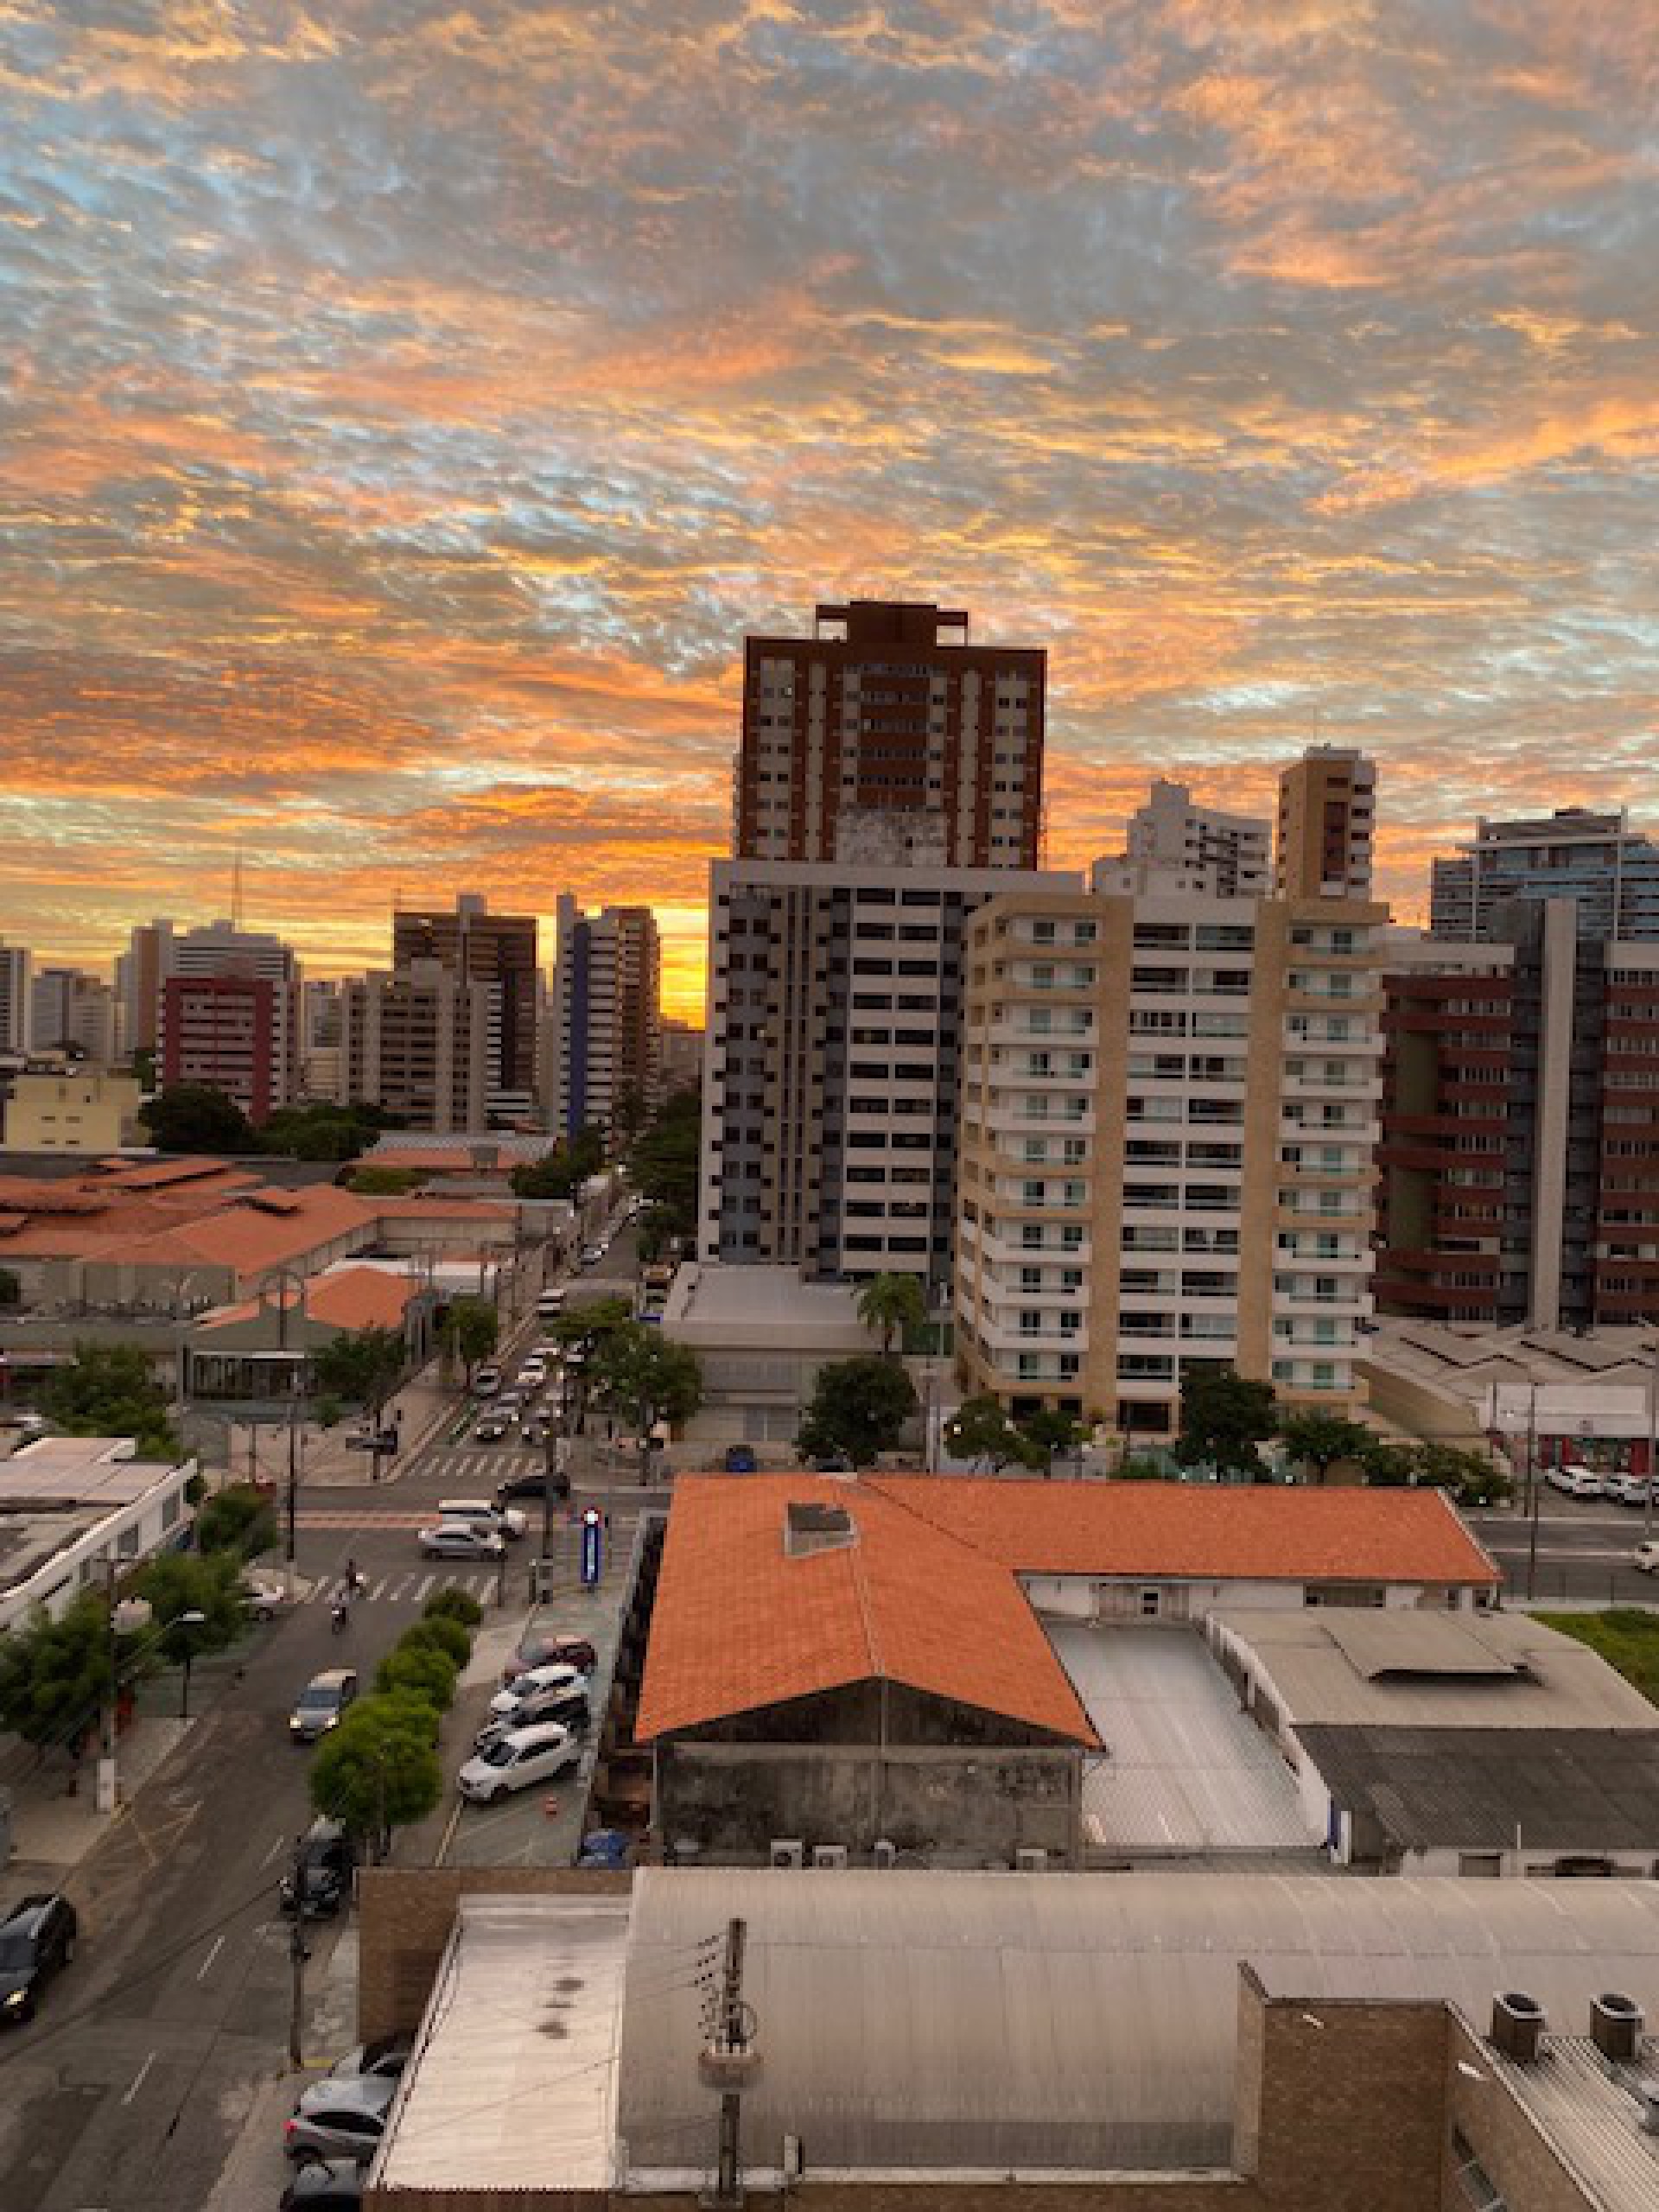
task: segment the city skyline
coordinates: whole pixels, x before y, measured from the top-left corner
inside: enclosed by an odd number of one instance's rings
[[[1659,24],[1490,2],[1395,18],[1357,0],[1288,0],[1282,7],[1037,4],[1010,23],[985,8],[372,6],[149,11],[84,0],[0,12],[0,200],[15,378],[0,409],[10,582],[0,601],[0,821],[8,849],[0,935],[49,959],[105,965],[135,920],[225,912],[238,847],[249,924],[290,935],[313,975],[381,963],[393,905],[443,904],[471,887],[550,925],[559,891],[658,912],[668,1010],[700,1016],[707,861],[727,852],[745,632],[798,630],[819,599],[913,596],[970,610],[976,639],[1048,651],[1047,863],[1073,868],[1112,848],[1155,774],[1189,781],[1198,801],[1267,815],[1278,769],[1310,742],[1361,746],[1379,765],[1378,887],[1408,921],[1426,918],[1428,862],[1488,816],[1643,803],[1655,766],[1652,480],[1659,430],[1646,123],[1659,73]]]

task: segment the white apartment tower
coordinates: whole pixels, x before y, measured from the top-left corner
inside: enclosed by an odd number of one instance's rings
[[[1130,1439],[1165,1440],[1177,1430],[1182,1370],[1195,1361],[1224,1362],[1274,1384],[1282,1402],[1351,1412],[1363,1395],[1354,1364],[1360,1327],[1370,1313],[1373,1150],[1376,1139],[1382,1042],[1377,968],[1386,910],[1350,899],[1231,899],[1178,888],[1133,895],[1005,895],[973,918],[969,937],[956,1300],[959,1376],[966,1393],[990,1392],[1017,1412],[1045,1406],[1100,1416]]]
[[[1097,891],[1130,892],[1159,883],[1230,897],[1253,897],[1269,893],[1273,878],[1271,825],[1266,820],[1194,804],[1187,786],[1161,779],[1154,780],[1147,802],[1129,820],[1124,858],[1096,863],[1090,886]]]
[[[661,1086],[660,938],[654,914],[645,906],[606,906],[596,917],[583,914],[568,893],[556,901],[556,954],[551,977],[542,1086],[554,1133],[563,1139],[590,1125],[615,1135],[620,1110],[631,1099],[648,1113],[658,1104]]]

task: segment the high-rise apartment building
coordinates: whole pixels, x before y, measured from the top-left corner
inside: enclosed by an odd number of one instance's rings
[[[540,1003],[537,920],[533,915],[492,914],[480,894],[461,893],[452,911],[427,909],[397,912],[393,918],[392,965],[398,971],[415,962],[434,960],[469,983],[496,987],[499,995],[498,1058],[487,1078],[491,1109],[500,1116],[528,1116],[533,1109],[537,1071],[537,1024]]]
[[[1166,1438],[1177,1430],[1183,1372],[1194,1363],[1224,1362],[1274,1384],[1282,1402],[1349,1413],[1363,1397],[1355,1363],[1358,1331],[1370,1310],[1372,1180],[1382,1045],[1376,967],[1385,909],[1344,898],[1234,899],[1179,888],[1134,896],[1009,893],[970,922],[956,1289],[958,1375],[966,1393],[990,1392],[1017,1413],[1046,1406],[1102,1416],[1130,1437]]]
[[[240,974],[172,975],[162,985],[159,1063],[163,1084],[204,1084],[224,1091],[257,1127],[296,1097],[297,1084],[297,985],[267,976]]]
[[[964,931],[972,913],[1002,892],[1081,891],[1077,876],[843,861],[839,864],[737,859],[713,866],[699,1249],[705,1262],[794,1264],[820,1281],[909,1272],[941,1288],[949,1281],[953,1248]]]
[[[1439,939],[1484,940],[1493,934],[1493,916],[1504,901],[1518,898],[1572,899],[1577,904],[1580,931],[1586,939],[1659,940],[1659,843],[1630,827],[1627,811],[1600,812],[1570,807],[1545,817],[1478,821],[1476,835],[1453,855],[1436,858],[1431,867],[1431,934]]]
[[[0,944],[0,1052],[17,1053],[26,1051],[32,1041],[30,1033],[31,956],[28,949]]]
[[[619,1111],[632,1104],[649,1114],[658,1103],[661,1083],[660,942],[654,915],[645,906],[607,906],[594,917],[582,914],[570,893],[557,899],[556,949],[545,1029],[546,1066],[543,1087],[555,1134],[566,1138],[589,1126],[614,1134],[620,1126]]]
[[[1369,900],[1373,878],[1376,778],[1375,766],[1366,755],[1350,748],[1314,747],[1282,772],[1280,782],[1274,882],[1275,895],[1294,899],[1330,896]]]
[[[449,964],[437,959],[413,959],[391,973],[378,972],[342,983],[340,993],[339,1099],[378,1104],[413,1128],[445,1135],[486,1128],[492,1072],[500,1066],[502,988],[496,982],[472,982]]]
[[[1147,802],[1129,819],[1126,853],[1119,859],[1097,861],[1091,873],[1091,889],[1123,894],[1149,888],[1177,887],[1226,897],[1267,896],[1273,886],[1272,830],[1268,821],[1194,804],[1187,786],[1161,779],[1154,780]]]
[[[156,1052],[159,1039],[162,988],[173,969],[173,922],[164,918],[132,928],[127,950],[117,957],[115,979],[118,1052],[128,1058],[139,1051]]]
[[[734,788],[734,854],[741,858],[827,863],[842,856],[842,824],[851,816],[885,816],[895,856],[909,843],[952,866],[1031,869],[1039,863],[1046,655],[1040,650],[970,644],[968,615],[928,604],[857,601],[817,607],[812,637],[753,636],[746,639],[742,735]]]
[[[115,1002],[111,986],[103,978],[79,969],[48,965],[35,971],[30,990],[30,1042],[35,1052],[69,1051],[101,1067],[111,1067],[115,1058]]]
[[[1659,1318],[1659,943],[1586,936],[1580,900],[1522,898],[1491,905],[1480,941],[1402,937],[1389,945],[1384,969],[1388,1043],[1379,1179],[1378,1304],[1384,1312],[1464,1322],[1582,1329]]]
[[[299,979],[300,969],[292,948],[274,934],[246,931],[228,920],[220,920],[172,937],[168,973],[188,976],[245,976],[291,984]]]

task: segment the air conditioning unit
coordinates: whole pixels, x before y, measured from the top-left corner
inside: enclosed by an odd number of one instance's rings
[[[846,1871],[849,1866],[849,1847],[843,1845],[833,1844],[821,1844],[813,1846],[811,1862],[813,1868],[819,1871]]]
[[[805,1863],[805,1847],[804,1840],[772,1839],[769,1847],[769,1863],[772,1868],[778,1870],[803,1868]]]
[[[1512,2060],[1525,2063],[1537,2059],[1541,2038],[1547,2024],[1545,2011],[1536,1999],[1522,1992],[1505,1992],[1494,1995],[1490,2039],[1497,2050]]]
[[[1639,2108],[1639,2125],[1643,2132],[1650,2135],[1659,2136],[1659,2080],[1648,2076],[1637,2081],[1632,2087]]]
[[[874,1867],[879,1870],[890,1870],[894,1866],[898,1857],[898,1846],[889,1839],[877,1839],[873,1845],[873,1860]]]
[[[1048,1853],[1046,1849],[1035,1847],[1023,1847],[1016,1850],[1014,1861],[1015,1872],[1029,1873],[1039,1873],[1047,1871]]]
[[[1644,2013],[1641,2005],[1625,1994],[1608,1992],[1593,1998],[1591,2007],[1591,2033],[1595,2046],[1609,2062],[1628,2063],[1640,2057],[1644,2028]]]

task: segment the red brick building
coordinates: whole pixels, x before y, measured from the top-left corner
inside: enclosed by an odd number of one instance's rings
[[[175,976],[168,977],[162,992],[161,1072],[163,1084],[207,1084],[226,1092],[257,1126],[294,1096],[297,1073],[297,1034],[294,986],[268,978],[250,976]]]
[[[1041,650],[969,644],[968,615],[928,604],[857,601],[817,607],[810,639],[754,635],[746,639],[742,736],[734,792],[734,856],[812,861],[843,858],[845,817],[889,815],[894,843],[913,837],[929,860],[964,867],[1036,868],[1039,860],[1046,656]]]

